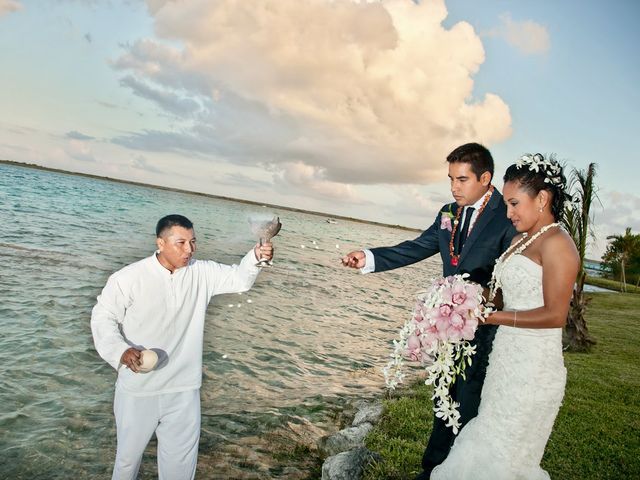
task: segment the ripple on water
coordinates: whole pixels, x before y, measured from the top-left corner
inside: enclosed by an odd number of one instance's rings
[[[182,212],[194,221],[199,240],[199,257],[234,263],[254,244],[246,218],[266,210],[251,205],[86,178],[0,165],[0,196],[9,208],[0,209],[0,223],[13,226],[0,243],[0,253],[12,271],[0,276],[0,361],[4,370],[0,386],[0,478],[52,479],[57,478],[109,478],[115,451],[115,430],[112,413],[114,370],[99,358],[93,349],[89,321],[95,299],[112,272],[153,252],[155,220],[166,213]],[[250,293],[216,297],[208,310],[204,341],[202,403],[203,415],[199,473],[202,478],[243,478],[254,471],[268,478],[301,478],[305,466],[288,464],[283,451],[336,428],[335,415],[349,399],[378,396],[382,391],[381,367],[386,361],[392,338],[411,311],[416,290],[440,270],[436,259],[395,272],[364,276],[339,266],[340,255],[371,243],[391,245],[413,236],[410,232],[344,221],[328,228],[324,217],[276,210],[283,223],[283,231],[274,239],[276,254],[274,268],[264,269]],[[143,457],[141,478],[155,478],[154,442]]]

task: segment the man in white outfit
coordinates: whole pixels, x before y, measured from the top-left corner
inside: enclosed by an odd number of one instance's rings
[[[115,391],[114,408],[117,431],[117,451],[112,480],[136,479],[144,449],[155,431],[158,442],[158,478],[169,480],[193,479],[195,475],[200,431],[200,391],[202,372],[202,353],[204,322],[207,305],[213,295],[246,291],[251,288],[260,270],[255,263],[260,258],[270,260],[274,254],[271,243],[256,246],[246,254],[239,264],[231,266],[192,258],[196,250],[196,240],[192,222],[180,215],[169,215],[159,220],[156,229],[157,250],[153,255],[123,268],[109,278],[92,312],[91,325],[96,350],[118,373]],[[146,374],[141,371],[141,351],[151,349],[159,355],[157,367]]]

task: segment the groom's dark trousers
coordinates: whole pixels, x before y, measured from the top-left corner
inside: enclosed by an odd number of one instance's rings
[[[475,224],[461,249],[457,267],[452,265],[449,248],[451,232],[441,220],[444,214],[456,215],[458,207],[456,203],[445,205],[436,217],[435,222],[416,239],[403,242],[392,247],[371,248],[375,262],[375,272],[381,272],[413,264],[439,253],[443,263],[443,275],[447,276],[469,272],[471,280],[486,286],[490,280],[495,261],[509,246],[516,231],[506,215],[506,208],[501,194],[495,189],[484,211],[478,217]],[[453,400],[459,402],[462,427],[477,413],[489,355],[497,326],[481,324],[472,343],[476,345],[477,350],[471,366],[465,369],[466,379],[458,378],[451,388]],[[432,469],[444,461],[448,454],[455,438],[453,431],[440,419],[434,416],[434,424],[422,462],[423,472],[418,478],[428,479]]]

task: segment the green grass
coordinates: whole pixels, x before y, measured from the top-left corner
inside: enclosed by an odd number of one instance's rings
[[[618,281],[599,277],[587,276],[585,283],[591,285],[599,287],[613,290],[617,291],[621,291],[622,283]],[[637,287],[633,284],[626,283],[627,293],[640,293],[640,287]]]
[[[597,342],[590,354],[565,353],[565,362],[568,372],[566,394],[541,463],[553,479],[571,480],[610,479],[640,479],[640,374],[638,370],[640,354],[640,296],[628,294],[594,293],[588,308],[587,321],[591,333]],[[367,437],[366,442],[368,448],[381,454],[385,461],[368,467],[363,480],[376,480],[411,479],[421,470],[420,463],[432,424],[430,388],[419,382],[402,390],[399,397],[385,401],[385,413],[381,421]]]

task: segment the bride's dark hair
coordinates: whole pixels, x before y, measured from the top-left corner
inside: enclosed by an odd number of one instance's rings
[[[567,184],[562,165],[556,159],[554,154],[546,157],[541,154],[537,153],[533,155],[529,154],[523,155],[516,163],[508,167],[503,178],[504,182],[518,182],[532,197],[537,195],[540,191],[545,190],[549,192],[552,196],[551,211],[556,221],[561,221],[564,215],[564,211],[565,201],[569,200],[570,198],[566,191]]]

